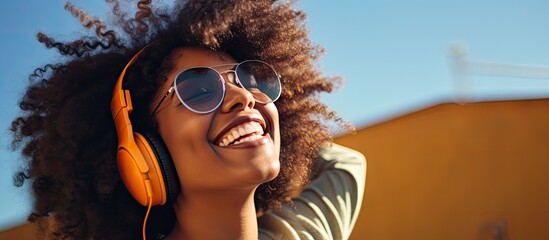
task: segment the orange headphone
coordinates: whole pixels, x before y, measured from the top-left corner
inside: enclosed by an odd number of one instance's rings
[[[144,132],[139,133],[134,131],[129,116],[133,109],[130,95],[130,91],[122,88],[123,80],[127,70],[138,58],[146,48],[159,41],[154,41],[136,53],[126,65],[119,76],[115,86],[111,103],[111,110],[118,138],[117,161],[120,174],[123,181],[128,190],[137,201],[144,206],[150,206],[163,205],[169,202],[174,202],[179,192],[179,183],[171,157],[164,143],[156,133]]]

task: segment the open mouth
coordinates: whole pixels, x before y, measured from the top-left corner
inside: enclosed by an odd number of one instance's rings
[[[227,131],[225,131],[223,135],[216,142],[217,145],[221,147],[225,147],[233,145],[238,145],[246,143],[255,141],[261,139],[266,136],[264,127],[258,122],[254,121],[246,121],[231,128]]]

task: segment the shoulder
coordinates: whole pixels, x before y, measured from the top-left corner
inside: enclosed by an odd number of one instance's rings
[[[363,154],[353,149],[339,145],[334,143],[330,145],[330,146],[319,151],[319,156],[315,164],[325,165],[320,167],[313,167],[313,174],[317,173],[319,174],[323,172],[328,169],[335,169],[345,171],[352,175],[352,177],[361,182],[360,179],[365,178],[366,170],[366,160]]]

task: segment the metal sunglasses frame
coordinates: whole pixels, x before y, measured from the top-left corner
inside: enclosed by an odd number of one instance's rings
[[[151,118],[156,113],[162,103],[170,93],[175,92],[180,102],[188,109],[193,112],[200,114],[207,114],[212,112],[216,110],[221,104],[224,100],[226,89],[225,84],[228,82],[232,84],[240,87],[248,91],[250,91],[243,86],[238,77],[237,70],[240,65],[244,63],[251,62],[258,62],[264,64],[270,68],[275,74],[279,86],[279,90],[275,99],[267,102],[259,100],[254,97],[255,101],[265,104],[274,102],[280,98],[282,90],[281,80],[280,79],[281,77],[270,64],[260,60],[246,60],[239,63],[229,64],[224,64],[212,66],[197,66],[185,69],[179,72],[174,79],[172,85],[168,90],[154,109],[151,115]],[[210,69],[217,73],[220,81],[223,81],[222,88],[222,95],[221,99],[217,104],[217,105],[210,110],[206,111],[199,111],[194,109],[189,106],[184,102],[179,94],[176,90],[176,81],[180,74],[188,70],[195,69],[198,68],[203,68]],[[223,74],[231,73],[232,72],[235,77],[234,81],[227,81],[223,76]],[[216,70],[215,68],[223,67],[226,66],[236,66],[230,70],[226,70],[221,72]]]

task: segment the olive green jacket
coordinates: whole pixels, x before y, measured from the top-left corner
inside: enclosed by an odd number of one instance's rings
[[[294,200],[294,206],[284,205],[280,210],[268,212],[258,219],[259,229],[259,239],[263,240],[270,239],[285,239],[289,240],[298,239],[317,240],[326,239],[331,240],[348,239],[356,221],[361,205],[364,191],[366,172],[366,162],[364,157],[361,153],[339,145],[334,144],[320,153],[313,166],[313,172],[316,176]]]

